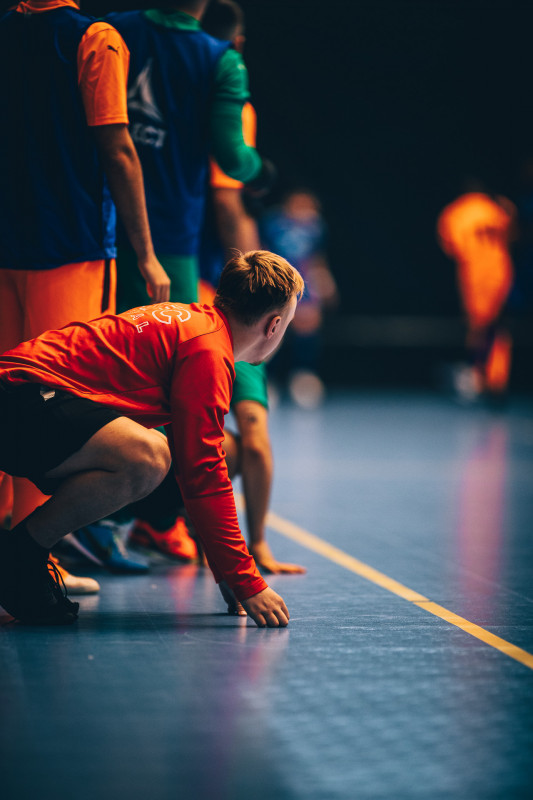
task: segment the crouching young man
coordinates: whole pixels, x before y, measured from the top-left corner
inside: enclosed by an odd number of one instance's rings
[[[224,418],[230,407],[235,360],[258,364],[278,346],[292,318],[304,287],[302,277],[286,260],[267,251],[252,251],[231,258],[223,271],[213,306],[163,303],[143,307],[50,331],[0,356],[0,470],[30,479],[51,498],[11,531],[0,531],[0,603],[15,619],[34,624],[68,624],[77,618],[78,604],[69,601],[47,569],[49,551],[63,536],[149,494],[165,477],[172,461],[178,486],[216,581],[227,599],[240,603],[259,627],[287,626],[289,615],[283,599],[266,585],[247,549],[238,522],[222,446]],[[168,439],[153,428],[165,425]]]

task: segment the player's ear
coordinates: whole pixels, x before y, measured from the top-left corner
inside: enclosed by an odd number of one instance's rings
[[[265,326],[265,335],[267,339],[272,338],[275,334],[281,322],[281,316],[277,314],[269,317]]]

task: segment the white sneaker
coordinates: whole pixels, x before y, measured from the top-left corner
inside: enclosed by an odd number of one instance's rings
[[[84,595],[95,594],[100,591],[100,585],[95,579],[88,577],[81,577],[75,576],[68,572],[59,562],[55,557],[51,555],[50,559],[55,565],[61,576],[66,588],[67,592],[72,595]]]

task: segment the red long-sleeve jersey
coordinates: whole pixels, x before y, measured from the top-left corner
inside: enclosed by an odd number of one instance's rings
[[[147,428],[166,425],[177,480],[188,512],[204,547],[208,561],[217,581],[225,580],[240,600],[247,599],[267,587],[247,549],[239,527],[231,483],[228,476],[222,445],[224,418],[229,409],[235,373],[231,333],[227,320],[219,310],[210,306],[163,303],[136,308],[119,315],[108,315],[87,323],[75,322],[59,330],[49,331],[0,355],[0,380],[11,386],[25,381],[65,390],[111,407]]]

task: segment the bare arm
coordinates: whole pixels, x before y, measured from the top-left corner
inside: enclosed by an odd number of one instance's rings
[[[269,573],[297,574],[306,572],[304,567],[294,564],[280,562],[275,559],[266,540],[265,527],[269,505],[273,473],[273,462],[268,427],[268,410],[258,402],[243,400],[236,404],[234,411],[240,435],[240,453],[239,465],[242,478],[246,509],[248,541],[248,548],[256,563]]]
[[[273,471],[273,463],[268,430],[268,413],[266,408],[254,401],[244,400],[236,404],[234,411],[241,439],[240,466],[246,505],[247,526],[250,548],[264,539],[265,521],[269,505]]]
[[[144,193],[144,186],[141,165],[126,124],[96,125],[93,130],[105,173],[108,180],[113,199],[132,246],[137,256],[139,269],[147,283],[148,293],[155,302],[164,302],[170,298],[170,280],[167,274],[155,256],[149,226]]]
[[[231,250],[235,248],[243,252],[260,249],[259,237],[255,220],[247,213],[242,200],[242,192],[240,188],[219,187],[213,189],[213,198],[218,234],[224,249],[226,259],[231,256]]]

